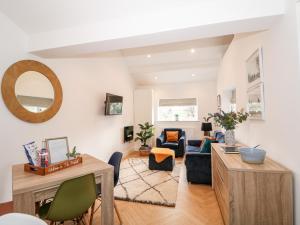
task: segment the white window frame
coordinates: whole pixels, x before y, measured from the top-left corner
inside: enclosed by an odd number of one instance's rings
[[[158,100],[157,108],[156,113],[157,111],[157,122],[195,122],[199,121],[199,112],[198,99],[196,97],[193,97],[189,98],[162,98]],[[174,117],[174,120],[167,120],[161,119],[160,114],[160,107],[164,107],[162,106],[161,105],[161,101],[180,101],[182,100],[186,100],[195,101],[195,104],[191,104],[190,106],[194,106],[195,108],[195,115],[194,120],[176,120]],[[174,107],[177,105],[173,105]],[[172,107],[172,105],[169,106]],[[179,104],[178,106],[180,106]],[[183,104],[182,106],[184,106]],[[186,106],[188,106],[187,104]]]

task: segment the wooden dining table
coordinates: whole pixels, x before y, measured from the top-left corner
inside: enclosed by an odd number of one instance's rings
[[[87,174],[94,173],[96,182],[97,184],[101,183],[101,225],[113,225],[114,218],[113,217],[113,172],[114,168],[105,162],[87,154],[82,155],[83,161],[82,163],[60,171],[44,176],[38,175],[24,171],[24,164],[12,165],[12,182],[13,202],[14,212],[30,214],[31,215],[35,215],[35,203],[54,197],[61,183],[67,180],[85,175]]]

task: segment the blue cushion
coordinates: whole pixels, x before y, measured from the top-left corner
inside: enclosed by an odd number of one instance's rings
[[[188,145],[186,148],[186,151],[189,152],[200,152],[200,147]]]
[[[207,139],[206,140],[205,138],[204,143],[201,148],[200,153],[211,153],[211,143],[215,143],[218,141]]]
[[[220,143],[224,143],[225,142],[224,138],[224,134],[221,132],[217,132],[215,135],[216,141]]]

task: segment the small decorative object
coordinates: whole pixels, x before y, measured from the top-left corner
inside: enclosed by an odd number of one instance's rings
[[[221,94],[217,95],[217,106],[219,110],[221,107],[221,95],[219,95]]]
[[[42,143],[42,148],[39,152],[39,166],[42,167],[48,167],[49,163],[49,156],[48,151],[46,146],[46,142],[44,140]]]
[[[201,131],[204,131],[204,136],[210,136],[210,131],[212,131],[212,123],[208,121],[212,118],[210,117],[203,117],[203,118],[205,122],[202,123],[201,127]]]
[[[227,113],[223,111],[216,113],[213,114],[209,113],[209,116],[213,118],[217,126],[224,128],[226,130],[225,133],[225,141],[226,145],[230,145],[231,146],[235,145],[235,138],[234,131],[236,127],[236,125],[241,123],[244,121],[246,121],[249,115],[248,113],[244,113],[242,109],[240,112],[229,112]]]
[[[248,101],[247,106],[249,114],[249,118],[252,119],[260,120],[264,120],[265,113],[264,106],[264,92],[263,83],[260,83],[248,89],[248,94],[247,92],[248,97]]]
[[[30,165],[37,166],[39,163],[38,148],[35,142],[33,141],[29,143],[24,145],[23,146],[28,160]]]
[[[68,160],[67,153],[69,153],[69,150],[68,141],[67,137],[59,137],[61,138],[56,138],[46,139],[46,146],[49,153],[49,160],[50,164],[51,164],[63,161]]]
[[[67,153],[66,156],[69,158],[73,158],[73,159],[80,155],[80,153],[76,151],[76,146],[74,146],[72,151]]]
[[[24,164],[24,171],[29,172],[35,174],[44,176],[50,174],[76,165],[82,163],[83,160],[81,156],[77,156],[75,159],[67,160],[62,161],[54,164],[49,165],[48,167],[35,166],[28,164],[30,163]]]
[[[263,72],[262,53],[262,48],[259,48],[255,50],[255,51],[246,61],[246,66],[248,81],[248,86],[249,88],[262,82],[263,82]]]
[[[266,154],[266,151],[261,149],[253,148],[240,148],[239,150],[241,157],[242,160],[247,163],[256,164],[262,164],[264,162]]]
[[[152,125],[148,122],[144,123],[146,124],[138,124],[140,128],[140,132],[136,133],[136,136],[135,141],[141,141],[142,145],[141,144],[140,150],[148,150],[152,148],[147,144],[147,140],[154,136],[154,126]]]
[[[175,121],[179,121],[179,115],[177,114],[175,114]]]

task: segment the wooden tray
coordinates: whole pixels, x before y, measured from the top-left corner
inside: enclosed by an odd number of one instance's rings
[[[24,171],[44,176],[61,170],[65,169],[78,164],[82,163],[82,157],[80,156],[76,157],[78,158],[63,161],[58,163],[52,164],[47,167],[42,167],[30,165],[29,163],[25,164],[24,165]]]

